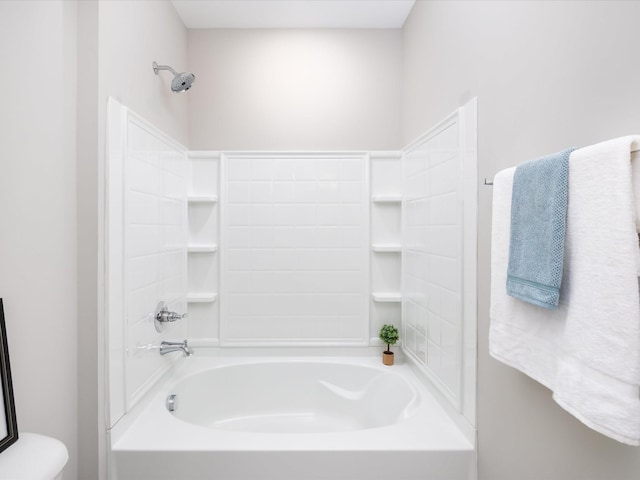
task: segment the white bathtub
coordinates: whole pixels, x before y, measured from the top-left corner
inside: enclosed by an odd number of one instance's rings
[[[111,433],[112,479],[117,480],[362,480],[389,478],[400,480],[467,480],[475,476],[473,447],[407,365],[383,366],[378,357],[310,358],[227,358],[194,356],[181,361],[168,378],[116,425]],[[177,394],[177,409],[170,413],[166,406],[166,398]]]

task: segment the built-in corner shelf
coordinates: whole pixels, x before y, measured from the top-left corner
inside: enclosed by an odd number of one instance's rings
[[[187,303],[212,303],[217,300],[218,294],[216,293],[191,293],[187,295]]]
[[[213,253],[217,251],[218,249],[218,245],[214,244],[211,244],[207,245],[189,245],[186,250],[190,253]]]
[[[385,303],[398,303],[402,301],[401,293],[391,292],[373,292],[372,297],[374,302]]]
[[[370,206],[370,236],[371,248],[369,252],[370,270],[370,281],[369,286],[371,294],[369,315],[371,332],[376,334],[384,324],[401,325],[402,311],[401,278],[402,252],[405,248],[402,237],[402,217],[403,195],[401,151],[381,151],[379,152],[370,152]],[[382,342],[375,336],[370,341],[370,346],[379,346]]]
[[[378,194],[376,195],[372,195],[372,203],[402,203],[402,198],[401,194]]]
[[[188,195],[187,199],[189,203],[216,203],[218,200],[218,196],[216,195]]]
[[[376,243],[372,245],[372,251],[380,253],[400,253],[402,250],[402,244],[388,244]]]

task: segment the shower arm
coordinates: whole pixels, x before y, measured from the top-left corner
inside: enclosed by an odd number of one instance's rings
[[[167,70],[171,72],[175,75],[178,73],[172,68],[172,67],[164,65],[159,65],[154,61],[152,65],[153,67],[154,73],[157,74],[159,70]]]

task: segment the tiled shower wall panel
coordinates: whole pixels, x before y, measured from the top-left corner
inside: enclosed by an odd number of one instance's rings
[[[116,322],[122,322],[121,333],[122,339],[118,342],[110,332],[110,342],[123,344],[124,368],[122,374],[110,376],[111,388],[124,396],[124,407],[127,411],[161,373],[168,368],[173,359],[159,356],[158,347],[162,340],[181,340],[186,338],[186,319],[167,325],[162,334],[155,331],[153,319],[156,307],[161,300],[167,302],[168,309],[181,313],[186,310],[187,264],[186,250],[187,242],[187,165],[186,150],[126,108],[121,106],[120,122],[111,122],[109,136],[117,136],[113,129],[120,127],[121,147],[119,153],[110,151],[109,161],[113,163],[121,162],[120,175],[109,175],[110,195],[120,192],[121,207],[109,212],[109,225],[116,229],[118,221],[122,224],[120,235],[109,237],[110,277],[120,271],[121,306],[119,318],[110,315],[110,330],[117,333]],[[112,288],[118,288],[118,279],[113,277]],[[110,359],[110,366],[117,363],[117,359]],[[121,262],[121,267],[110,267]],[[111,291],[108,296],[118,297]]]
[[[367,156],[363,154],[299,155],[294,154],[268,155],[224,154],[223,159],[223,174],[222,247],[221,344],[227,345],[368,345],[369,223],[367,177]]]
[[[423,367],[426,373],[449,399],[456,405],[460,405],[461,367],[462,295],[462,248],[461,159],[458,116],[450,121],[405,153],[403,173],[404,217],[403,240],[403,295],[404,337],[405,347]]]

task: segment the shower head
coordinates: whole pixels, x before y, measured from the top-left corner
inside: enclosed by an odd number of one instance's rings
[[[155,74],[158,74],[158,70],[167,70],[174,74],[174,77],[171,84],[171,90],[176,93],[178,93],[189,90],[195,81],[195,75],[189,72],[181,72],[179,73],[169,66],[159,65],[154,61],[152,65]]]

